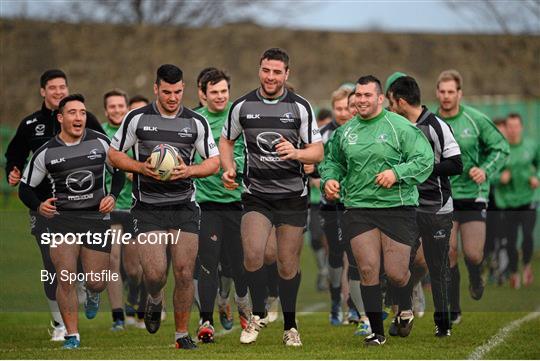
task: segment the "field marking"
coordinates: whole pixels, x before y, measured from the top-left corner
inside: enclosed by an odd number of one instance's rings
[[[522,324],[540,317],[540,307],[537,310],[528,314],[520,319],[512,321],[510,324],[501,329],[497,334],[492,337],[485,343],[477,348],[469,355],[468,360],[478,360],[482,359],[485,355],[504,341],[507,336],[513,331],[520,327]]]

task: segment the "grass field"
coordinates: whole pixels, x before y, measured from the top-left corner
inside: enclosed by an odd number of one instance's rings
[[[412,335],[407,338],[389,338],[385,346],[377,348],[363,348],[361,338],[353,336],[354,326],[331,327],[328,322],[328,294],[316,292],[314,287],[316,273],[313,255],[308,247],[302,252],[303,275],[298,308],[305,311],[297,316],[304,346],[299,349],[286,348],[281,344],[282,324],[278,321],[262,331],[256,344],[245,346],[239,343],[239,328],[237,323],[232,331],[224,333],[219,325],[216,329],[217,335],[215,344],[202,345],[194,352],[173,349],[173,321],[170,313],[157,334],[151,335],[144,330],[132,329],[116,333],[109,331],[111,319],[106,295],[97,318],[91,321],[85,319],[82,312],[79,317],[82,348],[74,351],[60,350],[61,343],[50,343],[46,328],[50,319],[39,278],[41,259],[34,239],[28,233],[26,211],[17,210],[0,211],[0,309],[2,322],[0,329],[0,359],[7,359],[384,359],[466,359],[475,353],[484,358],[511,359],[540,359],[540,318],[536,317],[524,322],[514,323],[540,308],[540,253],[536,253],[534,260],[536,279],[533,287],[517,290],[489,285],[482,300],[478,302],[470,300],[467,289],[466,267],[462,266],[462,286],[463,322],[454,328],[452,338],[436,339],[433,335],[433,326],[431,318],[431,294],[427,292],[428,310],[425,317],[416,320]],[[191,335],[196,333],[197,315],[192,313]],[[167,302],[171,304],[172,279],[169,281]],[[488,344],[480,354],[478,348]]]

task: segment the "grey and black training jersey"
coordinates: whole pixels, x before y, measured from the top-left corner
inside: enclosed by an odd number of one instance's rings
[[[461,153],[460,148],[454,137],[453,133],[449,125],[429,111],[424,105],[423,110],[415,125],[422,131],[429,141],[434,153],[434,158],[435,164],[434,171],[425,182],[417,186],[419,193],[419,211],[441,214],[449,213],[453,211],[453,206],[450,181],[448,175],[437,175],[437,165],[449,158],[459,156]]]
[[[134,110],[127,114],[121,126],[113,138],[111,144],[114,149],[125,152],[132,147],[135,160],[143,162],[149,157],[154,147],[160,144],[165,143],[174,147],[186,165],[192,165],[196,150],[204,160],[220,154],[212,136],[208,122],[203,116],[185,107],[181,107],[176,115],[172,116],[161,115],[156,106],[155,101],[148,105]],[[194,185],[192,179],[181,179],[173,181],[161,181],[135,172],[132,184],[133,197],[139,202],[160,206],[185,203],[195,200]]]
[[[108,169],[112,173],[113,169],[106,163],[109,144],[107,136],[87,128],[79,143],[67,145],[57,136],[48,141],[34,153],[31,160],[24,171],[21,182],[35,188],[47,177],[52,187],[52,197],[57,198],[55,204],[60,214],[64,211],[98,211],[100,202],[107,194],[105,179],[105,170]]]
[[[276,146],[282,137],[298,148],[305,144],[310,144],[321,141],[319,130],[315,121],[312,108],[308,101],[292,92],[286,90],[282,97],[276,100],[268,100],[263,98],[257,89],[252,91],[235,101],[232,106],[222,132],[223,137],[229,140],[235,140],[243,133],[245,145],[245,162],[243,180],[245,192],[269,199],[281,199],[308,195],[307,178],[304,173],[302,163],[296,160],[281,160],[276,150]]]

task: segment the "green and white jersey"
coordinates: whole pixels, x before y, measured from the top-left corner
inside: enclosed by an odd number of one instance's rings
[[[489,178],[503,167],[509,153],[509,148],[506,140],[487,116],[471,107],[464,105],[460,105],[459,112],[455,116],[446,118],[442,117],[438,110],[437,115],[444,120],[452,127],[455,138],[460,148],[463,165],[463,171],[461,175],[450,177],[452,190],[452,195],[453,199],[473,199],[478,202],[487,202],[489,194]],[[480,184],[475,183],[469,176],[469,170],[474,167],[478,167],[484,170],[488,179],[484,183]]]
[[[504,185],[495,181],[495,199],[496,203],[499,208],[515,208],[529,204],[533,201],[535,190],[531,188],[529,181],[532,176],[540,177],[540,148],[535,142],[530,139],[523,139],[520,143],[514,145],[510,144],[510,155],[506,164],[502,170],[509,170],[511,174],[510,182]]]
[[[241,201],[241,197],[242,189],[241,182],[244,164],[244,145],[243,138],[241,137],[235,142],[234,153],[234,158],[236,163],[237,183],[241,185],[233,191],[225,189],[221,179],[223,171],[221,169],[218,174],[215,174],[208,177],[195,179],[196,191],[196,199],[197,203],[208,202],[228,203]],[[229,103],[223,111],[218,113],[211,113],[206,106],[195,110],[208,120],[215,143],[218,144],[222,129],[227,117],[232,103]],[[196,154],[195,163],[200,165],[202,158]]]
[[[132,204],[132,183],[126,176],[124,186],[121,191],[116,202],[115,208],[124,210],[125,209],[130,209]],[[103,123],[102,126],[108,138],[111,140],[119,128],[109,123]],[[111,182],[111,178],[110,174],[106,173],[106,184],[110,186]],[[127,153],[129,157],[133,158],[132,150],[129,150]]]
[[[402,206],[417,206],[419,194],[416,186],[426,180],[432,172],[434,163],[434,157],[432,149],[428,141],[420,129],[411,124],[408,120],[394,113],[384,110],[374,118],[365,120],[357,116],[335,131],[331,139],[325,159],[319,170],[321,174],[321,188],[330,178],[339,181],[341,185],[341,198],[346,208],[388,208]],[[375,183],[377,174],[388,169],[392,169],[398,181],[389,189],[381,187]]]

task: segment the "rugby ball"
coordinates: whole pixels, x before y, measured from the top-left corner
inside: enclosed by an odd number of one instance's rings
[[[150,156],[150,163],[154,169],[154,170],[158,172],[160,179],[165,181],[170,179],[173,170],[178,164],[179,166],[178,154],[175,148],[167,144],[158,144],[153,150]]]

